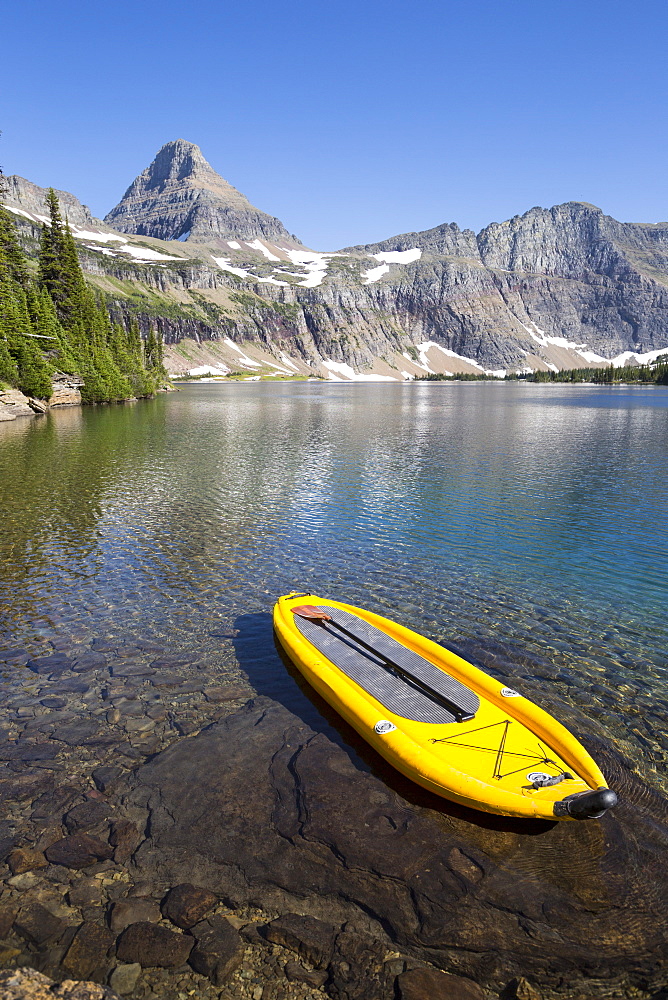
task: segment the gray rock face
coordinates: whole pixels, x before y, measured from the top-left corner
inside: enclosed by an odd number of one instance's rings
[[[572,202],[549,209],[536,208],[505,223],[488,225],[477,237],[451,223],[426,232],[401,235],[377,244],[354,248],[370,254],[420,247],[423,258],[398,272],[390,287],[383,281],[368,288],[374,309],[411,331],[411,340],[434,340],[463,355],[477,359],[490,367],[522,363],[527,354],[543,356],[542,335],[586,346],[607,359],[629,350],[639,353],[668,346],[668,223],[648,224],[620,223],[589,204]]]
[[[456,223],[445,223],[430,230],[399,235],[378,243],[347,248],[349,252],[363,251],[370,254],[388,251],[404,251],[419,247],[425,253],[472,260],[479,264],[480,257],[475,234],[470,230],[461,231]]]
[[[585,365],[584,358],[553,341],[578,345],[608,360],[626,351],[645,352],[668,347],[668,225],[620,224],[592,206],[571,203],[548,210],[536,209],[506,223],[488,226],[478,237],[450,223],[422,233],[403,234],[376,244],[350,248],[348,261],[334,262],[320,286],[311,288],[252,283],[241,285],[246,294],[238,309],[193,327],[192,315],[181,321],[161,321],[166,343],[186,337],[213,339],[229,336],[238,341],[252,340],[313,362],[326,358],[363,370],[377,359],[387,358],[398,377],[402,354],[413,345],[432,341],[489,369],[536,367],[536,357],[561,369]],[[237,295],[240,282],[204,262],[186,276],[174,274],[174,287],[202,290],[229,289]],[[363,282],[364,271],[378,264],[371,254],[420,247],[423,256],[407,264],[390,263],[388,272],[370,285]],[[164,291],[166,272],[144,276]]]
[[[275,925],[297,949],[331,947],[328,924],[340,927],[331,964],[334,996],[356,996],[348,976],[366,966],[381,984],[383,956],[394,947],[451,973],[498,990],[520,973],[545,986],[599,979],[617,983],[620,996],[631,983],[663,984],[668,958],[663,914],[668,895],[664,864],[667,805],[602,745],[591,748],[620,796],[620,806],[598,822],[537,824],[471,814],[420,792],[391,772],[382,781],[340,746],[312,730],[284,708],[266,698],[258,698],[233,715],[162,753],[139,769],[127,801],[146,811],[150,835],[134,856],[138,876],[169,886],[193,878],[235,905],[262,905],[287,915]],[[315,935],[311,928],[322,926],[288,913],[316,917],[328,933]]]
[[[122,232],[151,236],[165,240],[186,240],[221,245],[227,240],[242,239],[251,241],[259,237],[273,241],[287,241],[289,246],[299,245],[279,220],[255,208],[248,199],[213,170],[196,145],[181,139],[164,144],[150,166],[139,175],[125,193],[121,201],[105,218],[105,222]]]
[[[6,178],[6,193],[3,199],[4,203],[47,218],[48,214],[46,203],[47,189],[39,186],[24,178],[17,175],[12,175]],[[72,223],[85,228],[95,222],[88,207],[84,205],[72,194],[66,191],[56,190],[55,192],[59,200],[62,214]]]

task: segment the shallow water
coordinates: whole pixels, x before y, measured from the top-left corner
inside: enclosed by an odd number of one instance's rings
[[[4,648],[41,653],[102,639],[156,643],[195,662],[205,658],[227,677],[246,675],[256,689],[300,706],[305,698],[272,646],[269,613],[277,595],[296,588],[364,605],[444,641],[455,641],[582,732],[590,727],[630,755],[652,783],[664,780],[668,751],[667,573],[668,389],[473,383],[343,384],[235,383],[184,386],[181,392],[129,405],[56,411],[45,417],[0,425],[0,471],[3,575],[0,596],[9,608],[0,640]],[[18,683],[10,670],[4,683]]]

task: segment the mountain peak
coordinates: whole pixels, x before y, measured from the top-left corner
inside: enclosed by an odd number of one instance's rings
[[[106,216],[105,221],[120,231],[167,240],[191,241],[222,245],[231,239],[253,240],[259,238],[285,242],[292,247],[301,245],[286,229],[279,220],[255,208],[246,197],[215,171],[205,158],[197,145],[182,139],[175,139],[163,145],[151,163],[132,183],[117,206]]]
[[[143,173],[148,175],[153,184],[164,182],[168,180],[182,180],[201,175],[212,174],[218,176],[204,157],[199,146],[182,139],[177,139],[164,144],[158,152],[150,166]]]

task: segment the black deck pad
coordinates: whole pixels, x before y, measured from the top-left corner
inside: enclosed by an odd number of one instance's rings
[[[380,655],[376,656],[330,625],[294,616],[295,623],[303,636],[341,670],[394,714],[413,721],[443,724],[455,722],[456,718],[448,709],[385,666],[383,657],[387,657],[467,713],[475,714],[481,703],[476,694],[464,685],[383,632],[352,613],[328,606],[318,606],[320,610],[374,648]]]

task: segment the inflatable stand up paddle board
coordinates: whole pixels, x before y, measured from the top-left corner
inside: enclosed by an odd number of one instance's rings
[[[307,594],[293,593],[280,597],[274,608],[274,627],[281,646],[306,679],[347,722],[397,770],[430,791],[468,807],[507,816],[547,819],[580,820],[599,817],[618,802],[615,792],[609,788],[598,766],[577,739],[555,718],[456,653],[392,621],[361,608]]]

